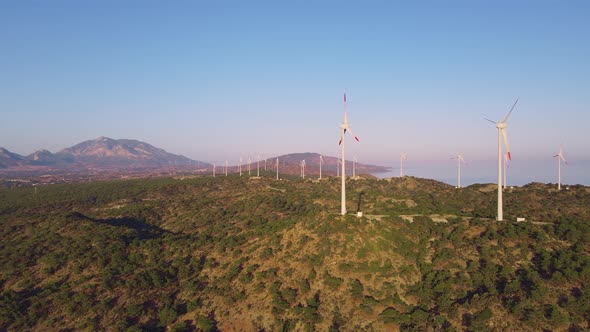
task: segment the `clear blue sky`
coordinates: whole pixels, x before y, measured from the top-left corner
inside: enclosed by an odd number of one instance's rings
[[[450,155],[461,152],[470,160],[495,159],[497,130],[482,118],[502,119],[517,96],[521,98],[510,120],[508,131],[514,159],[552,158],[562,143],[569,159],[590,160],[590,3],[586,1],[430,1],[406,2],[380,1],[25,1],[0,1],[0,145],[23,155],[43,147],[55,151],[98,136],[139,139],[170,151],[205,161],[232,160],[260,153],[318,152],[336,156],[338,151],[339,125],[342,120],[342,92],[347,89],[350,124],[362,143],[347,144],[359,160],[394,164],[402,150],[413,160],[447,160]]]

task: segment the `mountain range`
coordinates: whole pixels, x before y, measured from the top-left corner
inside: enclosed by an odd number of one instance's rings
[[[196,165],[201,168],[208,168],[213,165],[205,162],[193,160],[181,155],[173,154],[144,142],[130,139],[113,139],[106,137],[100,137],[96,139],[85,141],[55,153],[45,150],[39,150],[27,156],[23,156],[12,152],[0,147],[0,169],[11,171],[12,170],[60,169],[70,171],[78,169],[98,168],[107,169],[134,168],[155,168],[167,166],[185,166]],[[320,154],[314,153],[293,153],[279,156],[281,173],[299,174],[301,161],[306,160],[306,174],[319,174]],[[387,167],[355,163],[356,174],[367,173],[377,173],[389,171]],[[322,163],[324,174],[336,174],[336,168],[339,162],[335,157],[324,156]],[[352,174],[353,162],[346,160],[347,174]],[[276,156],[266,160],[269,167],[274,167]],[[252,158],[251,168],[255,169],[258,161]],[[237,166],[231,166],[229,172],[237,172]],[[247,162],[242,165],[244,172],[247,168]],[[264,160],[260,160],[260,166],[264,166]]]
[[[29,168],[37,166],[45,166],[56,168],[89,167],[116,168],[131,168],[158,167],[170,165],[188,165],[195,162],[185,156],[173,154],[144,142],[127,139],[113,139],[106,137],[100,137],[94,140],[85,141],[55,153],[45,150],[39,150],[27,156],[22,156],[0,147],[0,168]]]

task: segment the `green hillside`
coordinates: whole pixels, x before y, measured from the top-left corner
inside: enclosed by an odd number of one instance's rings
[[[181,179],[165,178],[47,186],[35,188],[0,189],[0,330],[63,330],[284,331],[507,330],[581,330],[590,328],[590,187],[576,186],[557,192],[552,185],[534,184],[505,191],[505,218],[525,217],[527,222],[495,222],[496,196],[495,185],[475,185],[460,190],[436,181],[409,177],[388,180],[364,179],[347,183],[349,217],[339,216],[340,181],[335,177],[321,182],[291,178],[275,182],[270,175],[254,180],[234,176]],[[358,206],[365,217],[355,217]]]

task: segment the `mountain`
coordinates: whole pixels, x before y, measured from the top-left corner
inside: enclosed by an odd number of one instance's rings
[[[296,153],[279,156],[281,171],[285,173],[299,174],[299,165],[302,160],[305,160],[306,164],[306,174],[319,174],[320,154],[306,152],[308,153]],[[357,175],[362,174],[366,174],[381,173],[390,171],[389,167],[366,164],[364,164],[357,162],[355,167]],[[335,157],[323,156],[322,171],[325,174],[336,174],[337,170],[336,169],[339,159]],[[353,160],[346,160],[346,172],[348,175],[352,175],[353,165]],[[272,157],[269,161],[275,161]]]
[[[44,149],[41,149],[27,156],[26,158],[31,165],[40,166],[56,166],[60,165],[65,166],[66,162],[67,163],[72,161],[67,159],[61,156]]]
[[[88,164],[93,166],[108,167],[157,167],[171,165],[189,165],[192,161],[190,159],[181,155],[176,155],[141,141],[126,139],[121,139],[117,140],[106,137],[100,137],[94,140],[85,141],[68,148],[62,150],[57,153],[60,157],[73,160],[77,163]]]
[[[6,149],[0,147],[0,168],[4,168],[15,167],[21,166],[27,163],[26,159],[24,157],[17,154],[13,153]]]
[[[42,170],[49,166],[53,169],[71,171],[90,168],[151,168],[174,165],[178,166],[195,164],[196,162],[184,156],[173,154],[144,142],[128,139],[113,139],[106,137],[100,137],[96,139],[85,141],[55,153],[42,149],[24,157],[0,147],[0,169],[14,170],[18,171],[24,168],[36,170]],[[206,167],[210,164],[200,162],[200,164]]]

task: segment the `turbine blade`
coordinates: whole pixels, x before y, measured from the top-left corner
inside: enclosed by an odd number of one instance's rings
[[[505,145],[509,161],[510,159],[511,161],[511,155],[510,148],[507,135],[506,129],[505,128],[501,130],[502,132],[502,133],[504,144]]]
[[[347,129],[349,130],[351,135],[354,137],[357,142],[360,142],[357,136],[355,135],[354,134],[350,128]],[[345,131],[346,133],[346,130]]]
[[[503,122],[503,123],[507,122],[507,121],[511,114],[514,108],[519,100],[519,98],[517,98],[512,107],[510,111],[507,115]]]
[[[487,118],[484,118],[484,120],[486,120],[494,124],[495,126],[496,122],[491,120]]]

